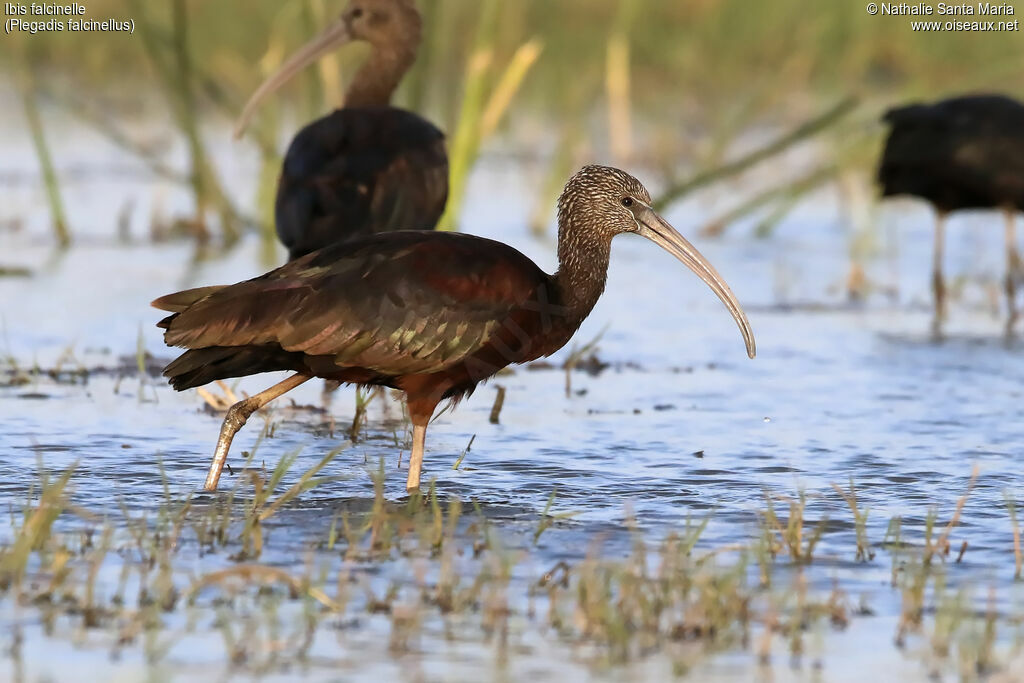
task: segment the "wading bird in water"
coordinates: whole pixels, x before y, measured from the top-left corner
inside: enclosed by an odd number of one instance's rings
[[[391,95],[414,60],[421,37],[421,18],[413,0],[352,0],[335,23],[297,51],[253,93],[242,114],[235,134],[240,136],[259,104],[304,68],[335,48],[356,40],[370,43],[370,54],[346,90],[345,106],[309,124],[294,137],[285,155],[275,203],[275,222],[278,236],[294,259],[335,242],[396,230],[433,230],[442,214],[448,195],[448,164],[443,135],[434,125],[414,113],[390,106]]]
[[[883,196],[910,195],[925,199],[935,207],[937,217],[933,253],[932,285],[935,304],[933,332],[939,336],[945,313],[945,287],[942,270],[945,218],[948,213],[962,209],[1001,208],[1005,215],[1005,237],[1007,267],[1004,284],[1008,308],[1006,335],[1011,335],[1018,316],[1016,305],[1016,281],[1021,275],[1021,262],[1015,238],[1015,213],[1024,209],[1024,104],[1007,97],[995,95],[953,97],[930,105],[915,104],[888,111],[883,118],[891,127],[878,172]]]
[[[168,345],[189,349],[163,370],[177,391],[219,379],[283,370],[295,373],[278,384],[231,407],[224,421],[205,488],[215,490],[233,436],[255,410],[314,376],[365,385],[382,385],[405,391],[414,431],[407,483],[408,491],[419,487],[427,424],[441,400],[457,401],[506,366],[548,356],[566,344],[595,305],[605,287],[612,238],[621,233],[639,234],[661,246],[698,275],[721,299],[740,327],[749,357],[755,357],[754,335],[746,316],[728,285],[699,251],[652,209],[650,195],[638,180],[618,169],[594,165],[583,168],[568,181],[558,201],[558,271],[550,276],[517,250],[503,243],[465,234],[413,231],[385,233],[321,249],[252,280],[226,286],[194,289],[167,295],[153,302],[154,307],[173,313],[160,322]]]

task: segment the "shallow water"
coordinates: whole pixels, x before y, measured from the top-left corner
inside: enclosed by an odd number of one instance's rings
[[[860,505],[870,509],[866,535],[879,551],[891,518],[902,518],[902,539],[919,545],[930,508],[945,525],[977,465],[980,473],[950,541],[970,543],[960,562],[948,562],[948,583],[974,586],[980,600],[994,586],[1006,612],[1020,612],[1024,591],[1013,579],[1013,541],[1003,492],[1024,500],[1020,465],[1024,440],[1024,345],[1004,342],[985,289],[970,281],[953,308],[944,343],[929,338],[928,275],[931,242],[929,212],[916,204],[891,205],[881,212],[885,249],[870,264],[870,273],[899,292],[895,301],[876,296],[863,305],[848,305],[836,291],[848,268],[848,241],[835,196],[825,192],[785,221],[772,239],[755,240],[741,224],[720,241],[693,239],[728,281],[747,310],[757,337],[758,358],[749,361],[734,323],[711,293],[679,264],[641,239],[617,239],[606,294],[573,342],[582,345],[607,326],[596,355],[611,366],[599,373],[573,372],[570,397],[560,369],[522,369],[495,379],[430,427],[424,477],[436,479],[439,493],[478,502],[485,517],[515,545],[526,545],[554,488],[554,512],[575,514],[546,532],[512,578],[526,585],[561,560],[577,563],[600,535],[609,554],[628,553],[627,517],[655,539],[710,515],[700,546],[712,548],[747,542],[759,533],[766,495],[808,494],[807,527],[828,519],[814,563],[803,572],[813,590],[828,591],[838,582],[854,602],[869,604],[873,616],[857,616],[841,637],[826,632],[800,669],[778,654],[767,674],[751,652],[738,651],[700,662],[695,676],[747,681],[755,672],[782,680],[860,680],[868,651],[877,670],[924,677],[929,670],[914,646],[902,651],[892,645],[901,597],[890,585],[891,557],[881,552],[870,564],[855,563],[853,516],[831,486],[855,481]],[[0,502],[17,509],[37,476],[37,455],[52,472],[76,463],[74,503],[103,516],[155,508],[163,498],[161,461],[175,497],[200,489],[220,421],[192,392],[176,394],[158,378],[134,373],[136,340],[160,361],[174,356],[162,343],[149,300],[178,288],[244,279],[262,271],[254,238],[223,259],[189,268],[189,246],[114,243],[111,211],[147,186],[93,180],[66,188],[80,245],[54,259],[37,229],[45,220],[31,186],[14,184],[8,211],[27,215],[23,231],[0,231],[1,265],[28,267],[32,276],[0,278],[3,353],[22,367],[53,367],[69,347],[75,356],[64,367],[107,367],[83,384],[57,383],[42,375],[26,385],[0,387]],[[400,403],[372,404],[365,439],[347,447],[327,468],[339,477],[308,492],[275,516],[261,562],[298,568],[312,539],[324,537],[338,508],[367,508],[374,494],[370,475],[384,459],[388,499],[404,499],[404,471],[395,471],[402,433]],[[310,661],[296,670],[269,670],[270,679],[301,673],[312,679],[390,677],[461,680],[496,666],[492,646],[472,636],[447,641],[433,623],[408,655],[388,660],[385,623],[370,615],[342,636],[320,633]],[[113,660],[103,634],[47,637],[32,611],[6,604],[0,618],[24,627],[21,663],[11,660],[14,673],[62,680],[85,667],[129,681],[150,668],[130,647]],[[515,168],[485,163],[471,185],[465,219],[468,231],[508,241],[551,270],[554,245],[530,237],[524,228],[530,189]],[[352,411],[352,389],[336,393],[327,413],[277,406],[270,413],[276,433],[259,446],[258,458],[272,468],[279,456],[302,449],[286,485],[340,443]],[[493,670],[507,677],[605,676],[644,679],[671,674],[669,663],[655,655],[603,673],[525,630],[506,664]],[[999,276],[1001,260],[1001,219],[981,214],[954,219],[949,230],[949,275]],[[209,623],[189,631],[187,615],[168,617],[183,633],[155,672],[219,678],[230,672],[220,642],[209,642]],[[667,218],[687,235],[709,215],[704,206],[690,202],[669,210]],[[234,442],[232,464],[256,443],[263,420],[255,416]],[[299,405],[322,405],[321,386],[313,381],[289,395]],[[508,390],[498,426],[487,422],[497,383]],[[221,555],[193,560],[195,573],[232,564]],[[256,392],[276,380],[270,376],[242,379],[237,390]],[[410,571],[402,562],[381,567],[381,580]],[[451,466],[475,434],[460,470]],[[329,436],[328,415],[335,417],[339,434]],[[551,361],[560,367],[568,348]]]

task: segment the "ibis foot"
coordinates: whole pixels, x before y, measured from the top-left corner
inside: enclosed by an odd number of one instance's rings
[[[274,399],[290,390],[311,379],[311,375],[298,373],[269,388],[264,391],[236,403],[229,408],[223,423],[209,471],[204,484],[204,489],[211,492],[216,490],[223,467],[234,436],[252,414]]]

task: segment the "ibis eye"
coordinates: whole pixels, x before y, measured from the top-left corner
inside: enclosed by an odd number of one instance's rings
[[[634,201],[632,198],[627,196],[622,199],[621,202],[624,207],[630,207],[633,205]]]
[[[361,17],[363,15],[363,11],[362,8],[355,8],[352,12],[352,17],[357,19]]]

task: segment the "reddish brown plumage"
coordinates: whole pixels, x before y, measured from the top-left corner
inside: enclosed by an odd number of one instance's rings
[[[192,349],[169,366],[166,373],[178,389],[229,376],[191,375],[184,379],[180,371],[195,369],[189,354],[210,354],[206,349],[238,348],[249,360],[261,354],[261,369],[294,370],[344,382],[369,383],[404,388],[403,377],[419,375],[436,398],[465,394],[478,382],[508,364],[530,360],[551,351],[545,339],[569,322],[563,317],[545,333],[542,317],[556,309],[540,305],[541,292],[553,291],[552,279],[519,252],[500,242],[459,234],[406,231],[379,235],[315,252],[258,278],[222,288],[202,288],[190,305],[188,292],[157,299],[154,306],[177,311],[160,323],[168,344]],[[239,364],[222,360],[219,368],[236,372]]]
[[[670,250],[708,283],[733,313],[744,334],[751,358],[754,352],[752,331],[731,291],[695,249],[651,209],[649,194],[637,180],[617,169],[589,165],[570,179],[559,202],[559,272],[549,276],[519,251],[500,242],[464,234],[406,231],[380,234],[315,251],[255,279],[224,287],[189,290],[158,299],[153,305],[173,313],[161,322],[167,344],[189,349],[163,371],[177,390],[200,385],[213,380],[274,370],[292,370],[297,375],[228,413],[206,487],[214,488],[234,432],[259,405],[313,376],[350,383],[384,385],[405,391],[415,432],[408,487],[418,487],[426,425],[442,398],[460,399],[505,366],[546,356],[563,347],[592,309],[604,289],[612,237],[623,232],[640,234]]]

